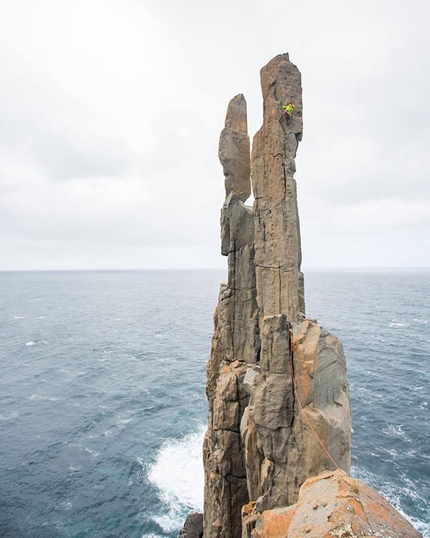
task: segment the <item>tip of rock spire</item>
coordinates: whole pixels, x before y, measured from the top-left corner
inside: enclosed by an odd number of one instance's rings
[[[225,122],[225,127],[234,131],[243,133],[247,133],[247,104],[243,94],[239,94],[234,97],[230,100],[228,107]]]

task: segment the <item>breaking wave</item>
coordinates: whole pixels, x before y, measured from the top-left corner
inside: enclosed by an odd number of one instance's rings
[[[187,514],[191,511],[203,512],[203,485],[204,481],[202,455],[202,446],[206,426],[201,425],[197,432],[188,435],[178,440],[171,440],[165,443],[158,452],[156,460],[150,469],[148,475],[150,482],[158,488],[158,496],[164,507],[164,511],[151,517],[165,532],[171,532],[181,527]]]

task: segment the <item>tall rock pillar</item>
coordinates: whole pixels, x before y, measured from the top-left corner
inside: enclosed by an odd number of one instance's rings
[[[221,215],[222,253],[228,257],[228,283],[221,286],[219,300],[214,318],[215,326],[207,372],[207,393],[209,405],[208,428],[204,443],[205,490],[204,521],[205,538],[249,536],[264,511],[296,503],[301,484],[324,470],[339,467],[348,472],[350,463],[350,415],[346,363],[341,342],[312,320],[305,319],[303,276],[301,272],[301,248],[294,161],[302,133],[302,94],[300,73],[285,54],[274,58],[261,71],[263,99],[263,125],[254,138],[251,163],[246,118],[246,102],[241,94],[229,103],[225,125],[220,137],[219,154],[225,177],[226,196]],[[255,201],[253,209],[244,204],[250,193],[250,167]]]
[[[301,75],[296,66],[289,61],[288,53],[274,58],[261,71],[261,82],[263,97],[263,125],[254,137],[252,155],[252,181],[255,200],[255,258],[258,300],[262,316],[285,313],[289,321],[297,321],[304,312],[303,276],[300,271],[301,261],[301,251],[296,182],[294,178],[296,153],[303,129]],[[286,113],[283,107],[289,104],[294,108],[291,114]]]
[[[231,537],[241,535],[241,507],[249,500],[242,440],[240,436],[240,422],[245,408],[248,404],[249,396],[242,386],[247,364],[257,363],[259,341],[254,262],[254,224],[252,208],[244,205],[251,192],[250,175],[250,144],[247,128],[246,102],[242,94],[232,99],[228,107],[224,130],[220,133],[219,156],[225,176],[226,199],[221,212],[221,253],[228,257],[228,283],[221,285],[218,305],[214,317],[215,328],[212,343],[211,355],[207,368],[207,393],[209,405],[208,429],[204,441],[205,493],[204,516],[204,537]]]
[[[338,466],[348,472],[350,463],[350,411],[345,359],[341,342],[313,321],[305,319],[303,279],[301,272],[301,248],[295,172],[295,157],[303,132],[301,75],[296,66],[289,61],[288,53],[274,57],[261,71],[261,83],[263,98],[263,125],[254,138],[251,164],[254,195],[255,263],[261,344],[259,361],[260,373],[255,377],[250,394],[250,402],[242,417],[241,432],[244,441],[248,484],[251,499],[256,501],[257,511],[295,504],[301,486],[306,479],[323,471]]]

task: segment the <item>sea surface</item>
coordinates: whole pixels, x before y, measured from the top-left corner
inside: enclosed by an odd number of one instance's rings
[[[68,272],[0,273],[0,538],[145,538],[175,537],[188,511],[202,508],[203,484],[201,445],[206,421],[205,368],[208,357],[219,284],[226,278],[222,271],[128,271],[120,272]],[[383,493],[426,537],[430,537],[430,271],[398,272],[312,272],[306,274],[307,313],[342,339],[347,355],[353,417],[353,474]]]

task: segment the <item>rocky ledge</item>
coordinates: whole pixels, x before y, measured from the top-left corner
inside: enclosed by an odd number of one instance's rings
[[[243,525],[246,536],[250,535],[254,538],[276,537],[295,538],[397,538],[414,537],[418,538],[422,535],[412,527],[409,522],[378,493],[362,482],[349,477],[345,472],[338,470],[333,472],[326,471],[316,477],[308,479],[300,489],[297,503],[288,507],[272,509],[260,514],[256,511],[254,503],[250,503],[243,508]]]

